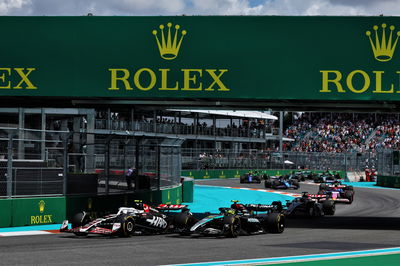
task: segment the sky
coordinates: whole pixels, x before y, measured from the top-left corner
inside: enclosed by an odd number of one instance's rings
[[[136,16],[185,15],[295,15],[299,16],[306,15],[371,16],[377,16],[382,14],[386,16],[400,16],[400,0],[0,0],[0,15],[5,16],[81,16],[90,13],[96,16]]]

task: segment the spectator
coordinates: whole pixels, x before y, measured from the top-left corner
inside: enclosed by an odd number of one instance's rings
[[[135,167],[132,166],[132,167],[127,170],[125,177],[126,177],[127,187],[128,190],[132,190],[132,183],[134,183],[134,179],[136,171]]]

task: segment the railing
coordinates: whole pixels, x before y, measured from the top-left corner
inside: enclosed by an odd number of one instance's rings
[[[230,137],[259,138],[265,138],[267,134],[277,134],[277,130],[269,127],[263,128],[231,128],[229,127],[223,128],[204,126],[199,126],[179,124],[160,123],[144,122],[133,122],[112,120],[108,129],[107,126],[107,120],[101,119],[97,119],[95,123],[95,129],[105,129],[126,131],[124,130],[138,131],[152,133],[159,133],[181,135],[196,135],[207,136]]]
[[[182,149],[182,169],[186,170],[193,169],[233,169],[238,168],[279,169],[293,169],[304,168],[320,170],[324,170],[331,169],[345,171],[363,171],[367,168],[386,169],[390,166],[390,159],[388,159],[388,155],[372,153],[359,153],[355,152],[341,153],[307,152],[285,152],[281,153],[269,151],[255,150],[225,150],[203,149]]]

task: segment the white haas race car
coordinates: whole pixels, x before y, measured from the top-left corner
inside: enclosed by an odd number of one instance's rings
[[[104,216],[104,217],[92,220],[86,212],[81,212],[76,214],[71,221],[72,227],[71,229],[68,228],[69,220],[64,220],[59,232],[64,232],[73,233],[78,236],[85,236],[89,234],[96,234],[114,236],[128,237],[134,234],[150,234],[165,233],[174,231],[179,225],[175,225],[175,216],[191,214],[187,208],[187,205],[171,205],[161,204],[154,207],[141,203],[135,203],[133,207],[120,207],[117,213]],[[177,211],[177,210],[182,212],[169,213],[171,211]]]

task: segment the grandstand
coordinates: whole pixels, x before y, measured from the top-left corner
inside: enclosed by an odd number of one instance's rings
[[[295,140],[294,144],[285,146],[287,151],[314,152],[332,152],[336,153],[349,152],[375,152],[387,149],[399,149],[400,132],[399,119],[398,114],[379,114],[363,113],[359,114],[349,113],[302,113],[300,117],[294,120],[292,124],[288,125],[285,131],[285,136]]]

